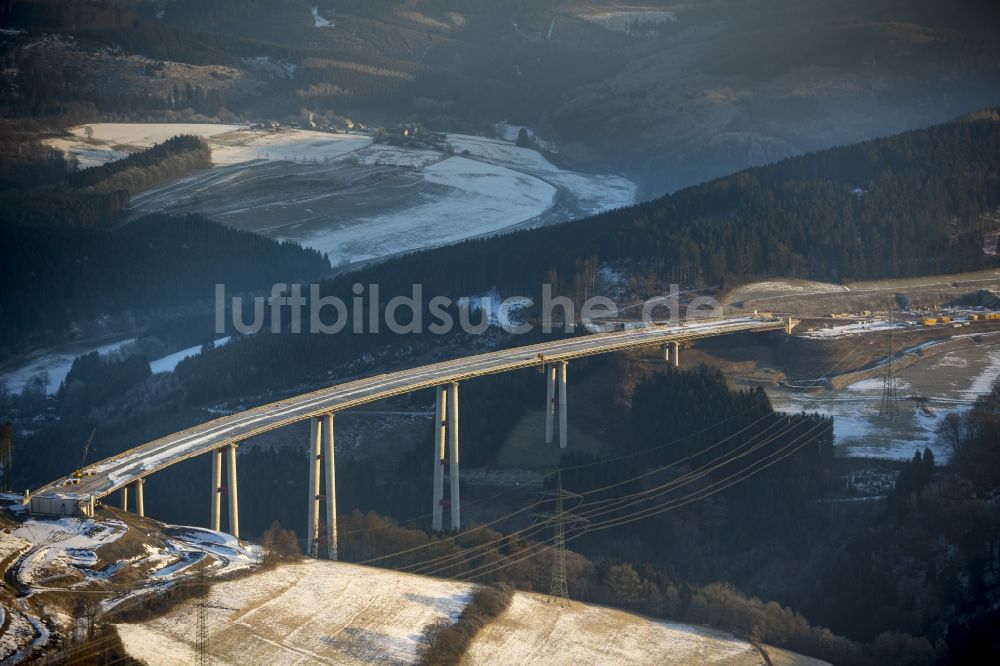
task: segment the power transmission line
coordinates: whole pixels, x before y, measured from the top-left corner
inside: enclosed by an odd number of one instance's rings
[[[604,529],[626,522],[630,522],[676,508],[707,497],[744,480],[794,453],[816,439],[810,436],[824,425],[821,421],[769,456],[755,462],[704,488],[674,499],[666,504],[644,509],[637,514],[608,518],[578,530],[572,535],[565,537],[566,542],[583,535],[593,527]],[[546,539],[525,549],[528,554],[518,558],[524,551],[473,568],[460,574],[457,578],[467,580],[500,570],[553,548]],[[489,543],[497,543],[520,534],[526,539],[545,528],[545,524],[540,524],[494,540]],[[428,571],[425,563],[417,566],[414,571],[423,575],[439,575],[453,565],[439,566]],[[734,456],[731,460],[722,462],[686,480],[682,485],[687,485],[741,456]],[[601,509],[580,512],[579,518],[587,519],[611,512]],[[624,509],[655,498],[666,493],[662,492],[655,496],[635,499],[619,509]],[[467,553],[461,552],[445,557],[444,559],[459,557]],[[780,433],[766,440],[765,444],[779,437]],[[748,471],[752,471],[734,481],[730,480]],[[765,464],[754,470],[754,466],[765,461]],[[805,437],[810,437],[800,444],[794,445]],[[432,558],[429,563],[443,558]],[[724,460],[727,456],[722,456],[716,460]],[[531,530],[532,534],[522,534]],[[640,515],[647,511],[649,515]],[[489,544],[480,544],[479,548]]]
[[[207,587],[205,577],[205,567],[198,569],[197,578],[197,583],[200,588],[196,611],[197,615],[196,644],[197,660],[198,666],[210,666],[211,660],[209,649],[209,633],[207,621]]]
[[[706,498],[741,482],[788,457],[816,439],[812,437],[779,456],[774,457],[765,464],[731,481],[738,472],[703,489],[677,499],[671,504],[653,507],[654,511],[646,510],[646,515],[634,515],[626,518],[610,519],[577,531],[565,538],[566,543],[587,533],[593,528],[606,529],[657,515]],[[540,542],[526,549],[527,555],[523,552],[503,558],[499,561],[480,566],[461,574],[458,578],[462,580],[470,580],[491,574],[550,550],[555,546]],[[749,465],[740,472],[745,472],[754,465]],[[802,439],[804,435],[796,439]]]
[[[889,307],[888,348],[888,356],[883,379],[883,388],[879,414],[893,419],[899,416],[900,412],[897,400],[897,383],[894,371],[894,342],[893,338],[894,318],[894,309],[891,302]]]
[[[549,593],[552,598],[563,604],[569,597],[566,567],[565,530],[567,522],[572,525],[581,524],[586,521],[575,514],[566,513],[565,506],[567,500],[574,501],[578,504],[583,500],[581,495],[567,491],[563,488],[561,470],[557,475],[557,485],[554,490],[542,492],[543,496],[552,498],[555,503],[555,511],[550,514],[535,514],[552,525],[555,552],[552,561],[552,567]]]
[[[422,562],[406,566],[403,570],[426,575],[435,575],[449,568],[460,560],[465,560],[478,551],[484,551],[497,544],[518,538],[529,538],[542,531],[547,527],[547,523],[537,523],[530,526],[463,550],[453,553],[431,558]],[[732,451],[715,458],[699,468],[659,486],[620,497],[585,502],[584,506],[599,506],[627,502],[634,497],[644,495],[665,488],[682,486],[706,475],[738,457],[734,455],[742,448],[747,447],[777,424],[788,422],[786,418],[777,418],[774,424],[753,435],[745,442]],[[695,454],[648,472],[642,473],[624,480],[586,491],[583,495],[590,496],[667,470],[708,451],[743,432],[761,420],[757,419],[749,425]],[[552,502],[552,497],[538,500],[526,508]],[[759,447],[771,442],[783,433],[779,432],[756,446]],[[399,553],[411,552],[416,549],[408,549]],[[434,565],[429,572],[427,568]]]

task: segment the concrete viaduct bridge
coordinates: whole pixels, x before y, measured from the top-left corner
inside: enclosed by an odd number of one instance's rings
[[[459,383],[465,379],[534,367],[543,369],[546,380],[546,444],[554,440],[557,412],[560,447],[567,447],[567,366],[572,359],[637,348],[661,346],[665,359],[679,366],[681,344],[690,340],[739,332],[783,330],[790,334],[796,320],[749,317],[698,321],[679,325],[663,325],[583,336],[478,355],[360,379],[225,416],[138,446],[96,463],[38,489],[23,500],[33,513],[63,515],[93,515],[96,501],[120,490],[122,509],[127,510],[129,490],[134,488],[136,512],[145,514],[143,487],[146,476],[198,455],[212,455],[211,504],[211,528],[220,530],[222,495],[228,498],[229,532],[239,538],[239,513],[236,452],[240,441],[301,421],[310,420],[310,476],[308,492],[308,552],[318,553],[321,505],[325,504],[325,538],[330,559],[337,558],[334,458],[334,415],[339,411],[423,389],[434,389],[436,394],[432,528],[442,530],[445,505],[450,510],[450,529],[457,530],[461,526],[459,487]],[[446,465],[449,479],[449,498],[445,502],[444,483]],[[225,465],[227,486],[222,484]]]

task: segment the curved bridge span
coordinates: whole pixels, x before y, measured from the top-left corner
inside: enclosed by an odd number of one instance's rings
[[[236,446],[240,441],[301,421],[312,420],[311,446],[316,454],[310,469],[310,528],[319,521],[318,502],[327,497],[327,525],[335,524],[333,481],[333,416],[336,412],[411,392],[438,387],[435,444],[435,475],[434,528],[441,529],[442,507],[451,507],[452,530],[459,528],[458,473],[458,381],[532,367],[543,367],[547,381],[546,414],[546,441],[552,442],[557,411],[561,447],[566,447],[566,369],[569,361],[577,358],[658,345],[678,365],[681,344],[690,340],[739,332],[784,330],[789,333],[796,322],[788,319],[733,318],[593,334],[482,354],[355,380],[233,414],[151,441],[96,463],[36,490],[25,501],[35,513],[92,515],[95,500],[121,490],[123,508],[127,508],[128,487],[135,487],[137,512],[144,514],[142,485],[146,476],[182,461],[203,454],[213,454],[212,528],[219,529],[221,494],[228,494],[230,531],[238,537],[238,513],[236,479]],[[228,450],[228,486],[221,485],[223,451]],[[443,499],[443,480],[446,470],[451,482],[451,499]],[[325,467],[327,495],[318,492]]]

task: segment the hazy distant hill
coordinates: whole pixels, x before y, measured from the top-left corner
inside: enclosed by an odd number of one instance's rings
[[[940,3],[932,0],[762,1],[717,0],[681,5],[662,2],[628,3],[606,0],[584,4],[567,0],[347,0],[340,2],[265,0],[118,0],[122,12],[54,11],[50,0],[16,2],[11,23],[78,37],[69,45],[53,37],[27,55],[17,38],[4,45],[10,57],[28,73],[43,62],[49,76],[45,82],[19,81],[24,95],[76,96],[117,111],[184,110],[215,115],[229,111],[286,116],[307,110],[364,118],[374,124],[417,118],[445,130],[485,130],[502,118],[533,125],[542,135],[561,142],[563,155],[579,164],[618,166],[640,181],[647,195],[655,195],[743,168],[804,152],[940,122],[975,108],[1000,103],[1000,53],[994,36],[1000,17],[996,3],[980,0]],[[100,48],[110,45],[124,48],[127,60],[106,58]],[[152,94],[138,96],[129,91],[142,83]]]

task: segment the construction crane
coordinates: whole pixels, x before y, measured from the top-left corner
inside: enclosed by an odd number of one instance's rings
[[[78,470],[74,473],[73,477],[79,478],[83,476],[83,470],[86,464],[86,460],[89,454],[89,450],[96,433],[96,426],[90,434],[85,443],[81,463]]]

